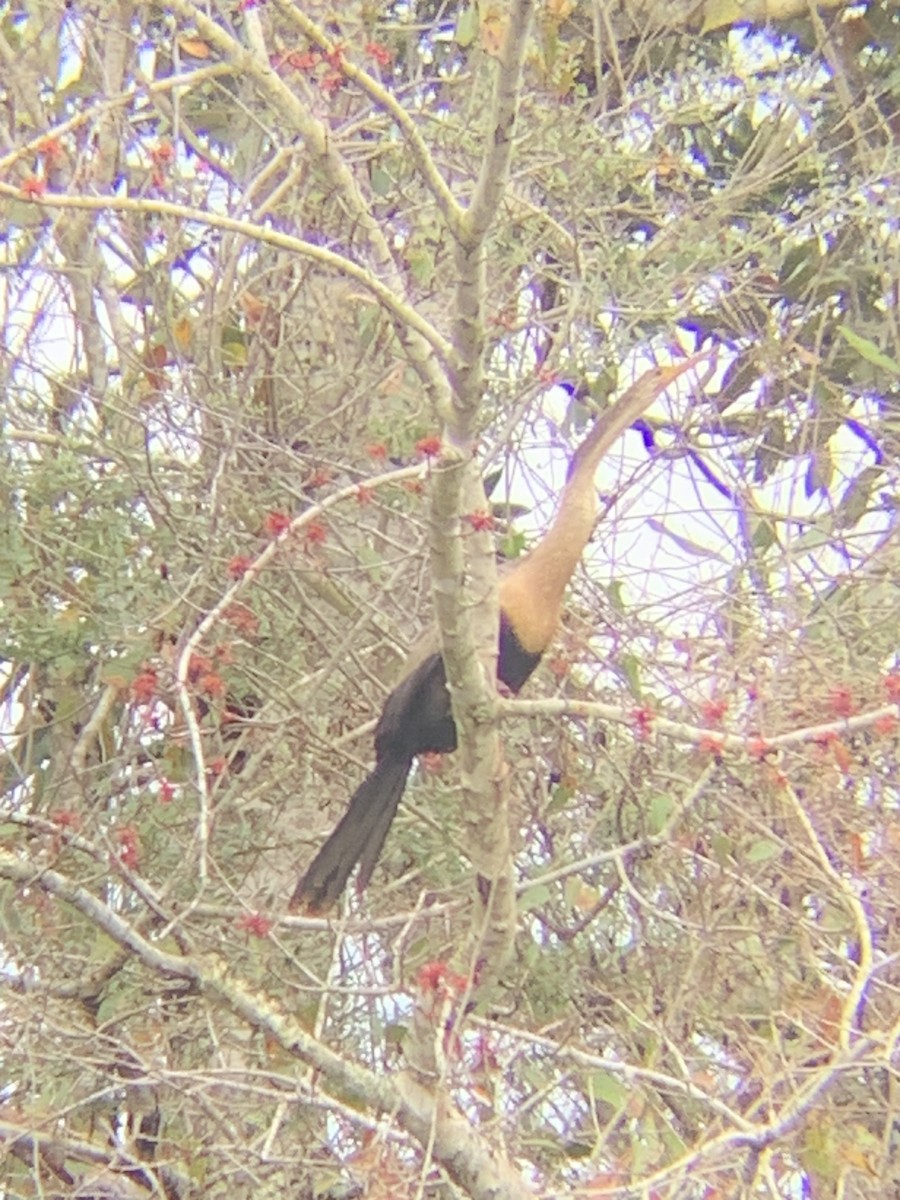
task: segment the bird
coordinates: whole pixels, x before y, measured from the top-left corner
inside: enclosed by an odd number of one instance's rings
[[[502,575],[498,583],[499,612],[498,679],[511,693],[518,693],[537,666],[553,638],[561,616],[564,593],[592,533],[598,513],[594,474],[607,451],[670,384],[706,356],[702,351],[672,364],[657,365],[643,373],[609,409],[599,416],[574,454],[550,525],[537,545]],[[354,867],[359,863],[358,888],[367,887],[400,802],[415,758],[425,753],[449,753],[458,747],[443,658],[435,648],[411,667],[386,699],[374,733],[375,766],[353,794],[345,812],[300,879],[290,900],[290,909],[317,916],[332,907],[343,893]]]

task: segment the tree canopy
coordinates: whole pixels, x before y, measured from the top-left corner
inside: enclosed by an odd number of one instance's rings
[[[2,410],[0,414],[2,738],[0,1178],[4,1196],[422,1197],[877,1198],[900,1188],[900,647],[900,186],[900,15],[894,3],[542,0],[234,4],[28,1],[0,14]],[[372,883],[327,920],[286,911],[295,882],[370,765],[372,723],[419,638],[437,620],[461,743],[452,760],[419,762]],[[619,443],[596,476],[603,512],[552,649],[520,698],[496,695],[496,572],[528,550],[549,520],[568,460],[597,415],[652,364],[701,358]]]

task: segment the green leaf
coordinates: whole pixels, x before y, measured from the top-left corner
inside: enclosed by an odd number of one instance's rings
[[[638,700],[642,698],[641,675],[641,660],[633,654],[620,654],[616,664],[623,675],[633,696]]]
[[[590,1087],[594,1098],[610,1105],[615,1108],[620,1108],[627,1102],[629,1090],[620,1078],[607,1071],[596,1071],[590,1077]]]
[[[827,446],[822,446],[811,455],[805,477],[805,493],[808,498],[819,492],[826,493],[833,477],[834,465],[830,451]]]
[[[613,609],[618,613],[625,613],[625,606],[623,598],[623,582],[619,580],[615,580],[606,588],[606,592]]]
[[[526,537],[522,532],[516,531],[511,531],[501,540],[500,545],[501,553],[506,560],[513,560],[519,557],[525,549],[526,543]]]
[[[776,539],[774,529],[771,521],[765,519],[761,519],[756,522],[751,539],[751,542],[754,549],[762,551],[766,550],[776,543]]]
[[[897,376],[900,376],[900,363],[883,352],[872,342],[856,333],[845,325],[839,325],[838,330],[848,344],[866,361]]]
[[[768,861],[779,856],[782,851],[782,847],[780,843],[767,839],[761,839],[753,844],[744,857],[747,863],[759,863]]]
[[[551,891],[548,885],[541,884],[527,889],[519,898],[518,903],[519,910],[524,912],[530,909],[539,907],[544,904],[550,899]]]
[[[474,41],[478,32],[479,22],[478,9],[474,3],[465,7],[458,16],[454,35],[455,42],[463,49],[468,48]]]
[[[380,197],[386,197],[391,194],[394,186],[394,182],[391,176],[383,167],[376,163],[372,168],[370,178],[373,194]]]
[[[653,797],[650,803],[649,816],[650,831],[653,835],[661,832],[665,826],[674,808],[674,802],[671,796],[664,794],[660,794]]]

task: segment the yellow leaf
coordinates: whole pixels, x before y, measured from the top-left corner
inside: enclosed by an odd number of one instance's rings
[[[745,7],[740,0],[707,0],[704,10],[704,17],[701,29],[701,34],[732,25],[744,15],[745,19],[748,15]]]
[[[191,57],[199,59],[208,59],[212,53],[208,43],[197,37],[188,37],[184,36],[178,38],[178,45],[182,52]]]
[[[261,323],[267,307],[265,301],[249,291],[244,291],[240,298],[240,304],[246,319],[248,328],[257,328]]]
[[[188,316],[182,316],[175,321],[172,328],[173,336],[175,342],[180,351],[186,351],[190,344],[193,332],[193,324],[191,320]]]
[[[487,54],[493,57],[499,57],[504,47],[508,31],[509,23],[508,15],[502,13],[495,9],[490,9],[485,13],[481,23],[481,37],[482,47]]]

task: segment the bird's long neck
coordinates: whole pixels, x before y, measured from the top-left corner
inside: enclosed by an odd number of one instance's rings
[[[621,434],[644,412],[671,382],[696,362],[698,355],[673,366],[653,369],[641,376],[606,413],[600,417],[574,455],[555,516],[541,541],[500,583],[500,605],[523,648],[531,653],[542,653],[553,637],[560,615],[564,593],[591,535],[598,514],[594,476],[601,460]]]

